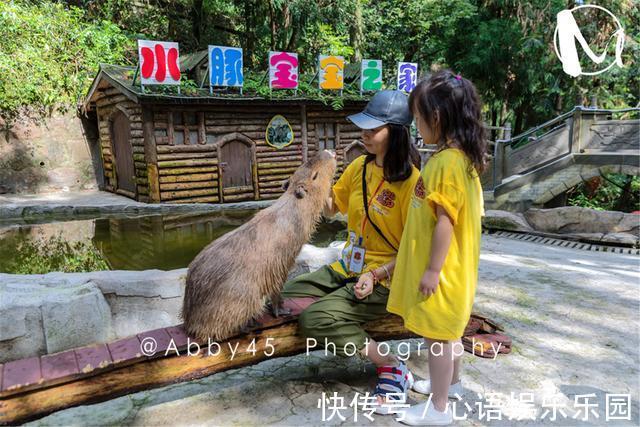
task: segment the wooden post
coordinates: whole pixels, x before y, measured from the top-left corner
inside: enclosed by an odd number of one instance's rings
[[[307,119],[306,104],[302,104],[301,109],[301,118],[302,140],[302,162],[305,163],[308,158],[308,153],[307,130]]]
[[[147,165],[147,175],[149,190],[149,198],[152,203],[156,203],[160,202],[160,196],[157,161],[157,152],[154,132],[153,111],[147,107],[143,107],[142,112],[145,161]]]
[[[582,113],[582,109],[579,107],[575,108],[572,120],[570,133],[569,150],[572,153],[581,153],[581,141]]]

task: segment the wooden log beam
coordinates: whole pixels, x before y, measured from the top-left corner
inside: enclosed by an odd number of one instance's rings
[[[65,383],[8,396],[0,401],[0,424],[16,424],[39,418],[55,411],[75,406],[104,401],[135,392],[205,377],[218,372],[255,364],[272,357],[282,357],[306,352],[306,340],[298,334],[296,317],[288,316],[270,320],[262,324],[261,329],[220,343],[221,351],[217,354],[207,355],[206,343],[198,353],[192,348],[197,355],[190,356],[186,355],[187,341],[174,340],[180,356],[170,349],[165,357],[165,349],[171,347],[159,345],[161,350],[153,358],[142,356],[123,366],[119,366],[112,370],[91,372],[80,378],[74,378]],[[404,329],[401,319],[393,314],[380,320],[365,324],[365,328],[374,340],[402,339],[416,336]],[[230,348],[238,348],[232,358]]]
[[[165,168],[188,167],[196,166],[217,165],[218,163],[218,159],[205,158],[203,159],[190,159],[178,160],[158,161],[158,167],[161,169]]]
[[[181,198],[186,198],[199,196],[216,195],[218,194],[218,187],[212,187],[214,188],[199,189],[180,191],[160,191],[161,200],[167,200]]]
[[[201,167],[197,167],[175,168],[167,168],[159,170],[159,176],[174,175],[184,175],[191,174],[210,173],[214,173],[218,172],[217,166],[205,166]]]
[[[160,176],[160,183],[188,182],[206,181],[217,180],[219,175],[216,173],[201,173],[197,174],[181,175],[176,175]]]
[[[195,152],[193,153],[210,152],[216,152],[216,147],[212,145],[170,145],[168,146],[157,146],[157,150],[158,154],[176,153]]]
[[[185,190],[199,188],[213,188],[217,189],[217,182],[205,181],[198,181],[196,182],[186,182],[164,183],[160,183],[160,191],[165,192],[171,190]]]

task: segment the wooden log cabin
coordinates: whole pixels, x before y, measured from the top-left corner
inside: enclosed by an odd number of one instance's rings
[[[305,161],[324,148],[336,149],[339,173],[346,164],[364,152],[359,129],[347,120],[345,116],[363,110],[366,101],[345,101],[342,110],[334,110],[331,106],[299,96],[286,99],[267,99],[255,96],[222,94],[177,95],[174,87],[164,93],[150,93],[133,84],[135,68],[102,64],[86,98],[83,108],[85,112],[96,112],[104,189],[142,202],[157,203],[224,203],[278,198],[283,191],[280,184]],[[293,132],[293,141],[288,145],[277,148],[267,143],[266,133],[272,119],[279,115],[285,118]],[[183,72],[191,72],[198,80],[207,54],[201,59],[190,57],[182,63],[191,64]]]

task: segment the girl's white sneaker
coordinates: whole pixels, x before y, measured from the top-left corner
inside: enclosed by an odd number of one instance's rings
[[[423,394],[431,394],[431,383],[429,379],[425,380],[418,380],[414,381],[412,389],[417,392]],[[448,393],[448,398],[456,398],[456,394],[461,397],[465,393],[460,380],[457,383],[450,385]]]
[[[398,421],[408,425],[420,426],[425,425],[435,426],[450,425],[453,421],[453,416],[449,404],[444,412],[441,412],[435,409],[430,399],[428,401],[412,406],[404,411],[404,415],[397,418]]]

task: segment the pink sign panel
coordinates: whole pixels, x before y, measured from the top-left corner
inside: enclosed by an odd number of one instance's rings
[[[282,52],[269,52],[269,78],[270,88],[275,89],[296,89],[298,86],[298,57],[296,53]]]

